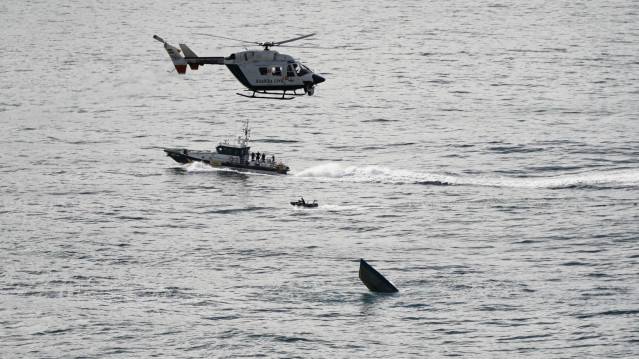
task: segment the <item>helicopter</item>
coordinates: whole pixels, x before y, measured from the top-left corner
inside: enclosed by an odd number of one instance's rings
[[[233,53],[227,57],[199,57],[185,44],[179,44],[180,50],[156,35],[152,37],[158,41],[162,42],[174,65],[177,72],[182,75],[186,74],[187,65],[193,70],[197,70],[199,66],[208,65],[226,65],[238,81],[247,88],[251,95],[236,93],[242,96],[252,98],[291,99],[295,97],[287,96],[287,92],[293,96],[313,95],[317,84],[324,82],[325,78],[315,73],[308,67],[291,56],[280,53],[269,48],[316,35],[315,33],[281,41],[253,42],[228,38],[219,36],[215,37],[255,44],[261,46],[263,50],[249,50]],[[300,89],[304,93],[297,93]]]

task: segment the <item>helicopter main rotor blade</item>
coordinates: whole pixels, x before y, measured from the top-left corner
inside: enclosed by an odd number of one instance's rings
[[[312,34],[305,35],[290,39],[282,41],[273,42],[274,47],[275,46],[278,46],[282,44],[298,40],[306,38],[312,36],[316,35],[316,33],[312,33]]]
[[[207,36],[224,39],[229,40],[237,41],[239,42],[255,44],[259,44],[259,43],[254,41],[250,41],[239,39],[238,39],[227,37],[216,35],[205,34],[203,35]]]
[[[280,47],[287,48],[293,48],[308,49],[312,49],[331,50],[338,50],[347,49],[347,47],[345,46],[326,47],[314,46],[305,46],[287,45],[283,45]]]

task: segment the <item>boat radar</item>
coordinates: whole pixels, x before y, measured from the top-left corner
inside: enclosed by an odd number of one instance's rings
[[[371,291],[376,292],[391,293],[398,292],[398,289],[394,285],[378,272],[363,259],[360,259],[359,277],[361,280],[367,287]]]

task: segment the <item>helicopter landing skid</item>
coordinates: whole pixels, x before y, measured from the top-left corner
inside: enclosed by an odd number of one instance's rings
[[[240,93],[235,93],[238,95],[249,98],[267,99],[284,100],[291,100],[298,96],[302,96],[305,94],[298,94],[294,92],[288,97],[286,91],[282,93],[276,93],[264,91],[253,91],[252,95],[248,95]],[[259,96],[255,94],[260,94],[266,96]],[[247,90],[250,91],[252,90]]]

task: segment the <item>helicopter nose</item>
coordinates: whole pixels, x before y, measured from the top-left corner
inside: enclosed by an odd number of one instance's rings
[[[314,84],[318,84],[324,82],[325,80],[325,78],[319,75],[315,74],[312,75],[312,79],[314,83]]]

